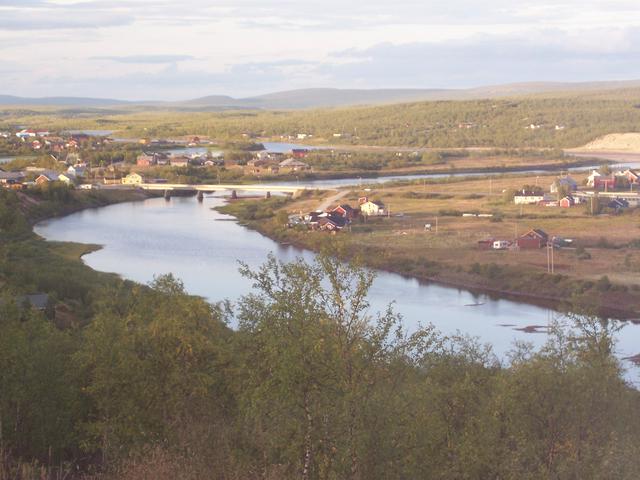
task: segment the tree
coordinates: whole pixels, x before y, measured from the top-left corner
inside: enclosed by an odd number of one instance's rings
[[[245,355],[241,370],[247,373],[243,382],[243,404],[252,432],[253,443],[263,463],[261,468],[284,475],[298,475],[302,478],[367,478],[364,469],[375,470],[377,463],[365,464],[362,460],[374,434],[378,439],[380,433],[368,429],[368,419],[377,417],[371,414],[382,397],[377,395],[382,384],[393,380],[390,364],[397,355],[401,355],[417,337],[404,338],[399,325],[399,317],[390,309],[374,317],[368,314],[367,294],[374,278],[372,273],[353,264],[345,264],[322,254],[312,265],[300,260],[287,264],[279,263],[273,256],[256,272],[243,265],[242,273],[254,282],[256,293],[244,297],[239,306],[239,333],[242,340],[239,349]]]
[[[227,391],[223,366],[226,361],[225,345],[228,332],[221,318],[221,312],[200,299],[188,296],[180,282],[169,275],[156,278],[150,287],[117,288],[99,308],[99,313],[85,330],[82,348],[76,359],[85,379],[85,391],[95,412],[85,426],[87,446],[91,449],[99,448],[105,456],[114,456],[119,452],[134,451],[148,445],[163,444],[176,445],[187,432],[201,421],[215,423],[218,414],[226,409]]]

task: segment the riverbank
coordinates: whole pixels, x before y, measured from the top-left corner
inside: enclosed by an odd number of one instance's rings
[[[383,235],[375,235],[367,225],[355,225],[351,231],[332,235],[327,233],[286,227],[281,223],[284,216],[278,212],[298,209],[298,204],[275,204],[269,207],[267,202],[256,208],[255,203],[246,201],[225,205],[218,210],[236,217],[243,226],[253,229],[277,242],[317,252],[326,251],[345,259],[359,258],[368,267],[443,285],[564,311],[592,311],[602,316],[624,319],[638,319],[640,313],[635,306],[640,304],[640,289],[635,285],[613,284],[605,275],[596,279],[576,277],[561,273],[550,274],[531,267],[542,261],[543,251],[523,251],[510,258],[500,252],[481,252],[460,246],[460,241],[444,231],[440,235],[441,246],[430,244],[433,237],[426,237],[406,223],[397,228],[382,226],[391,230]],[[562,254],[557,253],[558,271],[562,272],[564,267]],[[572,250],[563,254],[575,256]],[[261,212],[261,216],[254,215],[257,210]],[[392,218],[383,222],[394,222]]]
[[[102,207],[118,203],[139,201],[158,196],[158,193],[137,190],[90,190],[86,191],[74,190],[69,190],[61,196],[56,195],[50,196],[45,192],[16,192],[23,213],[31,226],[41,221],[52,218],[65,216],[82,210]]]

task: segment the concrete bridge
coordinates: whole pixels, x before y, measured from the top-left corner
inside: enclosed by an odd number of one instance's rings
[[[180,184],[158,183],[142,183],[135,186],[146,190],[157,191],[189,191],[206,192],[233,191],[274,192],[295,194],[300,191],[307,190],[305,186],[264,185],[258,184],[249,184],[245,185],[241,184]]]

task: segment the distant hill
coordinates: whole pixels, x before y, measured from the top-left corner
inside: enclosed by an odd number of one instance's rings
[[[51,97],[31,98],[6,95],[0,95],[0,105],[11,106],[98,106],[103,106],[124,105],[130,103],[126,101],[111,99],[95,98],[73,97]]]
[[[426,101],[449,100],[471,100],[540,94],[551,94],[610,91],[634,88],[640,88],[640,80],[625,81],[586,82],[578,83],[556,82],[534,82],[487,86],[467,89],[357,89],[313,88],[284,91],[243,98],[238,98],[222,95],[215,95],[177,102],[145,101],[126,101],[111,99],[72,97],[57,97],[29,98],[4,95],[0,95],[0,105],[15,106],[58,106],[81,107],[130,106],[150,108],[154,107],[181,110],[215,110],[234,109],[289,110],[315,108],[325,108],[358,105],[374,105]]]

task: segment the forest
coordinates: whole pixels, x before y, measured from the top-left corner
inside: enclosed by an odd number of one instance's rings
[[[271,256],[259,270],[238,266],[254,287],[235,303],[210,304],[186,293],[180,280],[170,275],[158,276],[150,285],[139,285],[88,269],[72,254],[79,246],[45,242],[31,232],[32,208],[20,193],[0,191],[0,479],[201,479],[391,479],[422,478],[445,479],[636,479],[640,472],[640,398],[636,389],[624,381],[613,338],[617,326],[584,310],[553,326],[546,345],[538,351],[526,344],[515,344],[508,358],[496,358],[490,347],[466,336],[443,336],[426,322],[418,331],[406,332],[392,304],[383,312],[370,312],[367,297],[375,274],[354,261],[347,265],[324,253],[313,264],[299,260],[284,265]],[[42,312],[16,301],[16,296],[35,291],[49,293],[57,305]],[[44,211],[58,211],[79,201],[72,195],[53,195],[39,199],[49,204]]]
[[[85,112],[38,108],[29,109],[7,108],[0,128],[8,128],[15,124],[55,130],[84,129],[111,129],[117,137],[158,138],[198,135],[224,142],[256,137],[265,138],[295,138],[299,134],[307,135],[302,142],[342,145],[364,145],[451,148],[475,147],[524,148],[565,148],[578,147],[604,134],[636,131],[640,122],[640,89],[624,89],[598,92],[551,93],[499,99],[417,102],[391,105],[291,111],[196,111],[162,110],[139,107],[116,111],[91,109]]]

